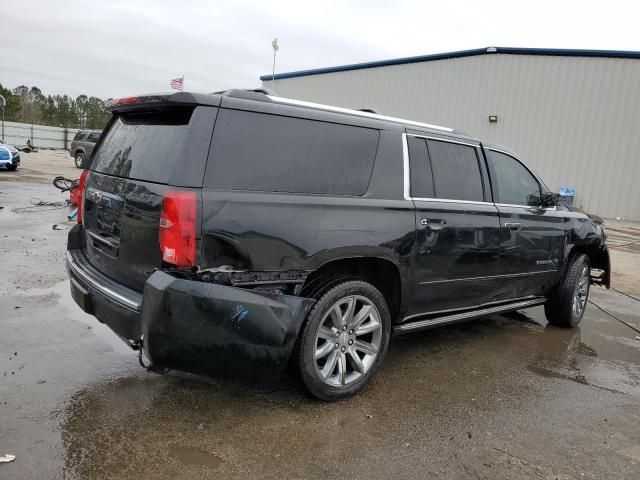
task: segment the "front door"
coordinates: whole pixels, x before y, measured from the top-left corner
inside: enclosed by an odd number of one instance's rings
[[[555,207],[543,208],[538,205],[541,192],[544,188],[532,173],[516,158],[504,152],[486,148],[487,159],[496,205],[500,213],[501,233],[499,269],[503,281],[500,287],[504,296],[511,298],[545,295],[555,280],[563,254],[565,242],[565,219],[561,212],[556,212]]]
[[[416,243],[414,263],[414,280],[413,299],[408,317],[478,306],[492,301],[495,277],[498,273],[499,236],[500,230],[498,211],[491,201],[483,164],[479,145],[471,142],[467,143],[445,138],[407,134],[410,177],[410,190],[407,194],[414,200],[416,221]]]

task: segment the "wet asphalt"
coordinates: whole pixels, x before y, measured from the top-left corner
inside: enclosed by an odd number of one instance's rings
[[[640,328],[639,301],[613,291],[593,287],[590,299],[609,313],[590,304],[579,329],[567,330],[547,326],[541,307],[393,339],[385,365],[365,392],[344,401],[326,404],[310,398],[292,376],[268,390],[244,383],[174,372],[160,375],[139,368],[135,353],[105,327],[78,309],[70,298],[63,261],[68,225],[64,209],[36,207],[20,211],[33,196],[50,202],[63,199],[52,187],[41,184],[0,182],[0,414],[0,454],[16,454],[16,461],[0,465],[0,479],[98,478],[274,478],[485,478],[489,479],[540,478],[640,479],[640,341],[638,333],[609,314]]]

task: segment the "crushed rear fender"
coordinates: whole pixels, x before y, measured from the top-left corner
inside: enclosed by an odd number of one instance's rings
[[[147,281],[144,289],[141,325],[144,352],[156,367],[164,367],[221,376],[250,378],[260,381],[274,379],[282,374],[289,360],[303,321],[315,302],[314,299],[275,294],[190,280],[179,279],[157,270]]]

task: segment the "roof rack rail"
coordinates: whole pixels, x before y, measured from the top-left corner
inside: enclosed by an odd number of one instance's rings
[[[377,110],[373,108],[361,108],[356,110],[360,111],[380,115],[381,113]]]
[[[274,96],[275,94],[275,92],[273,90],[265,88],[258,88],[254,89],[249,89],[248,91],[259,93],[264,93],[262,94]]]
[[[449,132],[455,132],[451,128],[419,122],[393,117],[386,116],[371,112],[369,109],[364,109],[358,110],[332,106],[282,97],[268,95],[267,98],[278,103],[327,111],[360,116],[412,126],[422,127]]]
[[[255,89],[230,89],[213,93],[229,97],[260,101],[275,102],[288,105],[315,109],[333,112],[360,116],[413,126],[424,127],[449,132],[454,132],[454,130],[446,127],[381,115],[374,108],[350,109],[292,99],[278,96],[268,89],[264,88],[257,88]]]

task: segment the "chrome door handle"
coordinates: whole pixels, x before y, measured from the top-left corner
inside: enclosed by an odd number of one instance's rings
[[[447,223],[445,219],[438,219],[422,218],[420,222],[421,225],[426,226],[432,224],[439,224],[444,225]]]
[[[510,230],[518,230],[521,228],[521,224],[520,223],[510,222],[505,222],[504,225],[504,227],[509,229]]]

